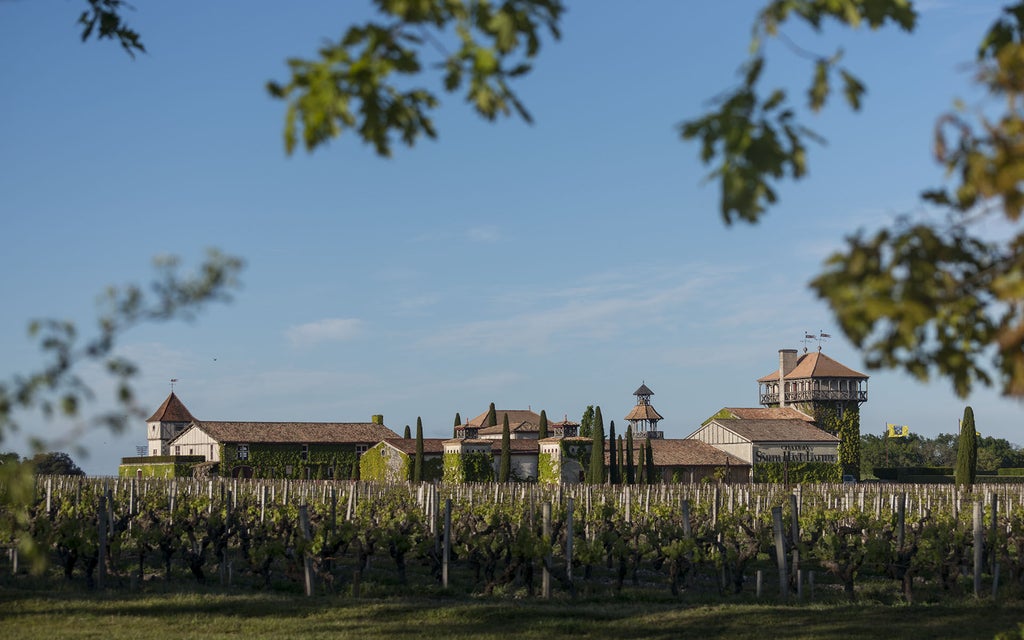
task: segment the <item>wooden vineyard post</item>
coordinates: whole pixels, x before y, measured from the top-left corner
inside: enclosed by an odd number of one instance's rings
[[[542,598],[546,599],[550,599],[551,595],[551,574],[550,570],[552,561],[551,544],[551,514],[552,506],[550,502],[545,502],[542,506],[542,535],[548,550],[543,559],[542,580]]]
[[[996,562],[996,551],[995,547],[997,538],[997,524],[998,502],[998,494],[994,490],[991,495],[991,516],[989,542],[990,553],[989,555],[990,573],[994,573]]]
[[[780,597],[784,599],[788,597],[788,577],[783,528],[782,507],[773,507],[772,510],[774,537],[779,576],[780,592]]]
[[[792,556],[793,565],[791,569],[796,578],[798,601],[802,596],[802,590],[800,568],[800,559],[798,547],[800,538],[799,527],[799,509],[796,495],[790,493],[789,500],[791,511],[791,538],[793,547]]]
[[[451,498],[446,498],[444,518],[443,540],[442,575],[442,587],[447,589],[449,582],[449,565],[451,541]]]
[[[570,585],[570,593],[571,597],[575,597],[575,584],[573,578],[573,563],[574,541],[574,497],[569,497],[567,501],[566,526],[567,535],[566,544],[566,564],[567,578]]]
[[[905,535],[906,492],[903,492],[898,495],[897,510],[898,529],[897,530],[897,546],[898,550],[902,550],[904,545]]]
[[[983,533],[984,528],[982,502],[978,501],[974,503],[973,517],[974,515],[973,529],[974,559],[973,575],[974,579],[974,596],[980,598],[981,596],[981,581],[983,558],[983,546],[984,548]]]
[[[106,520],[107,516],[106,501],[106,496],[101,494],[99,498],[99,505],[97,510],[98,542],[97,588],[101,589],[104,587],[106,570],[107,525]]]
[[[312,596],[313,590],[313,565],[311,556],[307,548],[303,555],[305,596]],[[307,505],[303,505],[299,507],[299,514],[300,528],[303,538],[307,543],[311,542],[312,538],[310,530],[309,518]]]

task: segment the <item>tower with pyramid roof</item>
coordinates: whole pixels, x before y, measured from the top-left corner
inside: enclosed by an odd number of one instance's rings
[[[818,351],[801,355],[794,349],[779,350],[779,369],[758,379],[760,403],[767,407],[788,407],[798,410],[812,418],[817,427],[839,438],[838,459],[843,474],[849,474],[860,479],[860,431],[859,406],[868,400],[868,376],[851,369],[822,353],[819,345]]]
[[[655,393],[643,383],[633,394],[637,399],[637,404],[625,418],[629,424],[635,438],[654,439],[663,439],[663,432],[658,430],[658,422],[664,418],[652,407],[650,399]]]
[[[167,398],[147,421],[148,455],[154,456],[170,455],[168,443],[195,420],[189,411],[172,390]]]

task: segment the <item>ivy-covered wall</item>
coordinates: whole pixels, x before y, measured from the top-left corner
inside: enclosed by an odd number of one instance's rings
[[[837,436],[840,440],[837,455],[837,464],[839,468],[839,477],[845,474],[850,474],[860,480],[860,430],[859,407],[855,405],[848,405],[840,416],[837,407],[819,407],[814,416],[815,421],[820,428]]]
[[[444,454],[442,477],[443,482],[453,484],[467,482],[492,482],[495,478],[493,457],[491,453],[477,452]]]
[[[392,481],[404,481],[410,478],[412,470],[412,462],[409,456],[383,443],[380,443],[369,449],[359,460],[360,480],[385,482]]]
[[[221,446],[220,474],[229,477],[233,475],[233,470],[238,467],[251,467],[254,477],[261,478],[324,479],[332,477],[329,470],[333,468],[333,478],[346,479],[351,478],[353,466],[359,463],[359,457],[355,450],[355,445],[331,444],[309,444],[307,460],[302,460],[302,444],[272,444],[258,443],[248,444],[248,459],[242,460],[238,459],[238,444],[230,443]]]
[[[560,474],[562,482],[573,484],[581,482],[581,472],[589,468],[592,443],[580,441],[564,440],[559,443],[561,454],[561,464]]]
[[[557,484],[562,481],[560,467],[553,457],[550,453],[540,452],[538,458],[538,481],[542,483]]]

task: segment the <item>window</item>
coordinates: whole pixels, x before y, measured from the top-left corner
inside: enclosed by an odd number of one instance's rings
[[[237,450],[237,456],[239,460],[248,460],[249,456],[249,450],[247,444],[239,444]]]
[[[305,444],[302,447],[300,457],[302,461],[307,461],[309,457],[309,445]]]
[[[356,445],[355,448],[357,455],[361,455],[367,451],[368,449],[368,445],[363,444],[361,445]]]
[[[174,455],[180,455],[181,453],[181,447],[179,446],[175,446],[175,451]]]
[[[328,468],[327,466],[327,477],[330,478],[334,478],[334,468],[333,466],[329,466]]]

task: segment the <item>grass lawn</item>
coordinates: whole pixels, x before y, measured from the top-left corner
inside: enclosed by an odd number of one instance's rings
[[[67,638],[243,638],[402,638],[421,637],[466,638],[532,638],[548,640],[566,636],[584,638],[769,638],[967,638],[1020,637],[1019,624],[1024,621],[1024,603],[1014,599],[996,604],[967,598],[950,603],[907,606],[876,603],[783,605],[763,604],[684,605],[670,601],[648,602],[596,599],[550,601],[459,597],[411,597],[357,600],[338,596],[307,597],[258,593],[231,596],[215,592],[160,595],[134,595],[74,592],[48,593],[0,588],[0,628],[6,638],[53,640]]]

